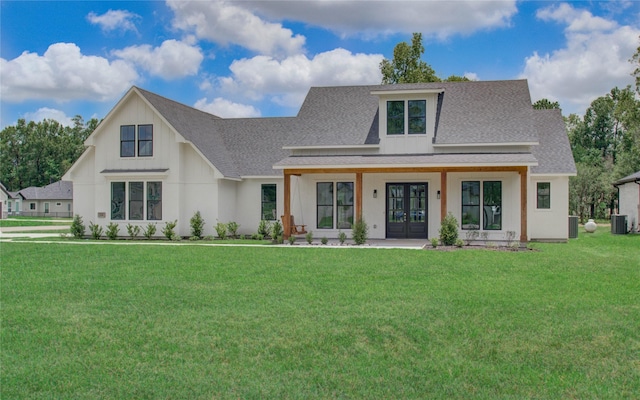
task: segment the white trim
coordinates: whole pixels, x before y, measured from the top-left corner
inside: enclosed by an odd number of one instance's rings
[[[530,146],[539,145],[539,142],[502,142],[498,143],[440,143],[442,144],[434,143],[433,146],[434,148],[439,147],[482,147],[491,146],[495,147],[518,146]]]
[[[429,168],[471,167],[503,167],[526,166],[530,167],[539,165],[536,163],[532,163],[515,162],[511,163],[494,163],[490,164],[484,163],[461,163],[439,164],[358,164],[336,165],[317,164],[315,165],[299,165],[275,166],[272,168],[281,170],[290,169],[325,169],[329,168],[336,169],[354,169],[352,168],[365,169],[392,168],[420,168],[424,167]]]
[[[577,173],[530,173],[529,175],[532,177],[564,177],[577,176]]]
[[[148,172],[144,170],[126,170],[116,171],[100,172],[100,174],[106,177],[112,178],[113,177],[119,177],[133,179],[132,177],[144,176],[147,177],[165,177],[169,175],[170,170],[168,169],[165,171],[154,171]]]
[[[378,144],[370,144],[368,145],[321,145],[299,146],[283,146],[282,149],[287,150],[304,150],[327,149],[376,149],[380,147]]]
[[[377,90],[372,90],[369,94],[379,96],[390,95],[405,95],[412,94],[410,95],[419,94],[437,94],[445,92],[445,90],[442,86],[441,88],[436,88],[430,89],[426,88],[406,89]]]
[[[241,180],[248,179],[283,179],[283,176],[281,175],[267,175],[263,176],[251,175],[249,176],[241,176]]]

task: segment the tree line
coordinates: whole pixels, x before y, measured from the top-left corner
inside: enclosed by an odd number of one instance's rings
[[[97,126],[99,121],[94,118],[85,123],[81,116],[75,116],[73,120],[73,126],[64,126],[55,120],[49,119],[37,122],[19,119],[15,125],[5,127],[0,133],[0,180],[9,191],[17,191],[30,186],[44,186],[61,179],[64,174],[80,156],[84,150],[84,142]]]

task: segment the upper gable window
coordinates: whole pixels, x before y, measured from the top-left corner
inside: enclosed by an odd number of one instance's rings
[[[137,134],[136,138],[136,125],[124,125],[120,127],[120,157],[127,157],[149,157],[153,156],[153,125],[149,124],[144,125],[138,125]]]
[[[396,100],[392,101],[387,101],[387,135],[423,134],[426,134],[426,100],[410,100],[406,101],[402,100],[399,101]]]

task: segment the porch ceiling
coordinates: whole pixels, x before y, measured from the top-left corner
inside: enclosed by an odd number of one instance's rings
[[[276,163],[273,168],[286,170],[291,169],[323,169],[330,168],[334,169],[401,168],[426,168],[495,167],[534,166],[538,165],[536,158],[530,153],[453,153],[442,154],[391,155],[351,155],[339,156],[335,155],[327,156],[290,156]]]

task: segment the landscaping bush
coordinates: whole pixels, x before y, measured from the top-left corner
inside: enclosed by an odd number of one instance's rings
[[[227,223],[227,229],[230,237],[232,238],[236,238],[237,236],[237,232],[239,228],[240,225],[237,223],[233,221]]]
[[[126,227],[128,233],[131,239],[136,239],[140,232],[140,227],[137,225],[133,225],[129,223]]]
[[[177,236],[174,230],[177,225],[177,220],[173,220],[175,221],[167,221],[162,229],[162,232],[165,237],[170,240],[176,240]]]
[[[321,243],[322,245],[326,245],[328,243],[328,239],[326,236],[321,238]]]
[[[219,239],[223,240],[226,239],[227,235],[227,224],[220,222],[218,222],[215,227],[215,229]]]
[[[153,223],[149,223],[145,229],[144,230],[143,235],[148,239],[150,239],[155,235],[156,231],[156,225]]]
[[[292,235],[290,237],[289,235],[288,241],[290,245],[293,245],[295,243],[296,239],[296,237]]]
[[[269,221],[264,220],[260,220],[258,228],[257,233],[263,237],[267,237],[270,235],[271,227]]]
[[[453,246],[458,238],[458,223],[456,219],[450,211],[445,217],[443,221],[439,230],[440,240],[444,246]]]
[[[110,240],[114,240],[117,238],[119,230],[119,226],[116,222],[112,222],[107,225],[106,234],[106,235]]]
[[[361,245],[367,242],[368,236],[368,226],[363,218],[358,218],[353,226],[352,233],[352,237],[356,245]]]
[[[201,215],[200,211],[196,211],[190,220],[191,233],[191,237],[195,239],[192,240],[197,240],[201,239],[203,235],[203,231],[205,223]]]
[[[83,238],[85,234],[85,226],[83,222],[82,218],[80,215],[76,214],[73,219],[73,221],[70,228],[70,233],[76,238]]]
[[[283,228],[281,222],[277,220],[271,224],[271,230],[270,234],[271,238],[277,241],[278,241],[278,237],[284,236],[283,235]]]
[[[456,238],[454,245],[459,248],[462,248],[464,245],[465,244],[463,240],[459,238],[457,240]]]
[[[99,240],[103,233],[103,228],[99,225],[92,222],[89,223],[89,228],[91,233],[91,237],[95,240]]]
[[[440,240],[436,237],[432,237],[430,240],[430,242],[433,248],[437,248],[439,241]]]
[[[313,232],[311,231],[309,231],[305,236],[306,241],[308,244],[312,244],[313,240]]]
[[[343,245],[346,240],[347,236],[345,232],[339,231],[338,236],[338,238],[340,245]]]

